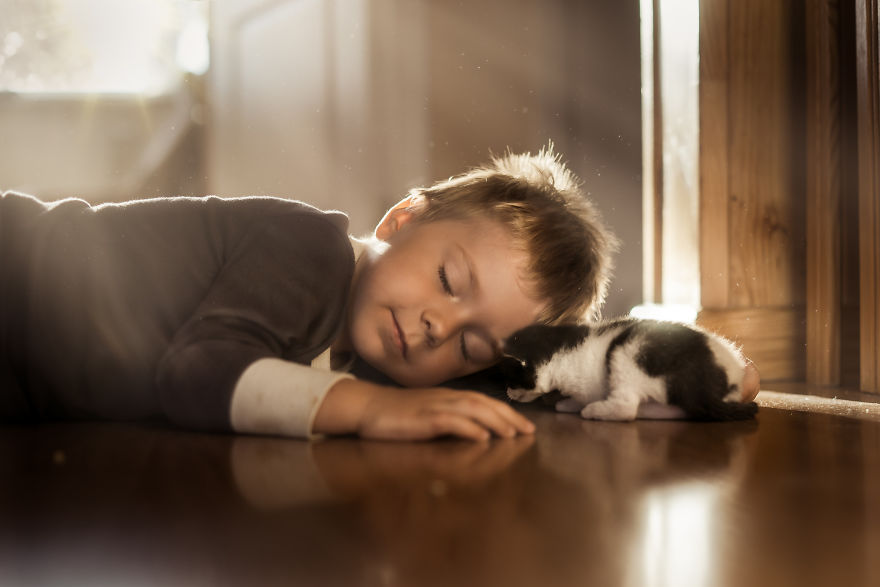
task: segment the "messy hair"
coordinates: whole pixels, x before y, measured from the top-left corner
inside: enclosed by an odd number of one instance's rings
[[[490,163],[426,188],[412,189],[410,197],[419,222],[482,217],[500,222],[509,232],[517,248],[524,251],[529,260],[523,276],[532,287],[532,294],[548,302],[537,320],[546,324],[583,321],[597,318],[606,293],[612,270],[612,256],[618,242],[605,226],[595,206],[584,194],[578,179],[553,151],[552,143],[535,155],[506,153],[492,158]]]

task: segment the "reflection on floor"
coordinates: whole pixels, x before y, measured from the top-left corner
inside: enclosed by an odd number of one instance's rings
[[[444,586],[665,585],[880,586],[880,421],[876,405],[803,389],[799,395],[761,392],[758,420],[738,423],[640,422],[625,424],[592,422],[530,406],[523,408],[539,427],[534,437],[476,443],[453,441],[401,444],[339,438],[310,443],[282,439],[195,434],[144,426],[84,423],[0,429],[0,585],[311,585]]]

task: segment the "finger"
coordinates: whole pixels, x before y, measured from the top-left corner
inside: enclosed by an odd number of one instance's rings
[[[471,393],[458,398],[450,407],[456,413],[471,418],[500,437],[510,438],[518,434],[518,429],[505,404],[479,394]]]
[[[534,434],[535,430],[535,424],[525,416],[507,404],[499,402],[511,422],[516,428],[519,433],[524,434]]]
[[[491,435],[490,430],[476,421],[468,417],[448,412],[442,412],[435,415],[431,418],[429,433],[430,438],[448,435],[478,441],[486,441],[490,439]]]
[[[481,396],[491,404],[494,410],[515,428],[516,432],[523,434],[533,434],[535,430],[534,424],[527,418],[508,404],[504,402],[485,396]]]
[[[408,441],[427,440],[446,435],[451,435],[474,440],[486,440],[491,437],[491,433],[483,427],[468,418],[443,410],[432,413],[424,413],[418,417],[412,417],[401,420],[389,420],[377,422],[373,425],[363,428],[360,432],[360,437],[378,440],[395,440]]]
[[[497,407],[477,394],[468,393],[458,395],[450,400],[442,409],[461,417],[471,419],[482,427],[499,436],[508,438],[516,435],[516,429],[497,411]]]

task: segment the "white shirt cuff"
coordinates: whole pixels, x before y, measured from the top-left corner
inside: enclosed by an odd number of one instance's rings
[[[329,389],[341,378],[355,378],[349,373],[324,370],[275,358],[264,358],[256,361],[246,368],[239,379],[233,392],[230,410],[230,419],[233,430],[240,433],[269,434],[306,438],[314,438],[312,431],[313,421]]]

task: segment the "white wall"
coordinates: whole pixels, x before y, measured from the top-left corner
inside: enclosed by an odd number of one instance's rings
[[[426,182],[427,119],[421,98],[425,92],[422,0],[371,2],[364,0],[215,0],[211,14],[213,68],[208,79],[209,114],[208,163],[209,191],[224,195],[270,194],[304,200],[323,208],[336,208],[349,213],[353,233],[370,232],[382,213],[411,187]]]
[[[191,115],[194,100],[185,90],[175,94],[146,99],[135,97],[100,97],[72,94],[50,95],[30,95],[0,94],[0,189],[14,189],[37,195],[47,200],[76,196],[92,202],[120,201],[157,194],[149,187],[159,179],[155,176],[168,162],[168,158],[185,146],[195,162],[199,159],[191,153],[194,136],[200,132]],[[188,191],[203,178],[200,169],[184,175],[185,170],[179,170],[180,176],[170,183],[179,191]]]

